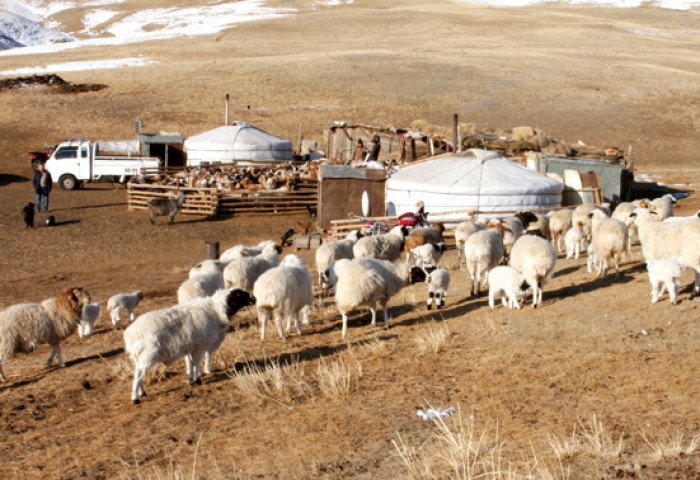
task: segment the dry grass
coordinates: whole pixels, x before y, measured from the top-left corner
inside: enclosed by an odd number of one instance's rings
[[[419,331],[415,336],[414,341],[418,348],[419,353],[424,354],[429,352],[438,353],[447,345],[450,333],[448,328],[444,324],[432,323]]]
[[[290,408],[291,404],[307,396],[311,391],[311,387],[305,379],[304,364],[295,360],[281,364],[277,359],[264,360],[262,364],[254,363],[246,363],[241,370],[227,373],[234,382],[239,391],[248,397],[270,400]]]
[[[328,360],[321,358],[315,374],[315,378],[318,383],[318,387],[321,395],[326,398],[339,399],[345,398],[356,388],[357,384],[362,377],[362,364],[355,356],[354,352],[349,349],[341,356],[333,360]]]

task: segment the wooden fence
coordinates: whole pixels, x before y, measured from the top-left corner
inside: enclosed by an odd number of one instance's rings
[[[149,198],[168,197],[174,197],[179,190],[185,193],[186,199],[180,211],[181,214],[203,215],[208,216],[218,214],[230,216],[235,215],[267,215],[308,214],[312,211],[316,211],[318,202],[318,186],[317,182],[298,184],[295,191],[243,191],[232,193],[219,192],[216,188],[197,188],[179,187],[166,185],[129,183],[127,187],[127,205],[129,211],[146,210]]]

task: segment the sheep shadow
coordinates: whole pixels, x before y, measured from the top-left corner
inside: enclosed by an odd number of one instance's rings
[[[77,358],[66,362],[66,367],[68,367],[81,364],[85,362],[100,359],[104,359],[113,357],[124,353],[124,348],[117,348],[106,352],[97,354],[85,357]]]
[[[207,384],[230,380],[233,375],[237,375],[243,374],[252,367],[257,371],[265,370],[274,365],[279,365],[283,366],[301,362],[314,360],[334,355],[346,350],[352,346],[360,346],[368,341],[364,340],[353,343],[345,343],[333,346],[320,346],[305,348],[295,352],[289,352],[283,353],[273,358],[266,358],[241,362],[236,362],[236,364],[219,373],[212,373],[207,380]]]
[[[68,208],[56,209],[53,211],[83,210],[88,209],[106,208],[113,207],[125,206],[128,204],[125,202],[112,202],[114,203],[109,203],[94,205],[89,205],[70,207]]]

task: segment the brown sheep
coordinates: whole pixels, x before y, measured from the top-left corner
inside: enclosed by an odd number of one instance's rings
[[[443,237],[443,233],[445,229],[444,224],[438,221],[434,226],[426,228],[414,228],[406,237],[404,243],[404,251],[406,254],[406,263],[410,263],[411,252],[415,247],[429,243],[435,244],[444,242]]]
[[[68,287],[60,291],[56,297],[45,300],[40,303],[22,303],[11,306],[0,313],[0,381],[5,381],[1,363],[14,356],[17,352],[30,352],[40,344],[47,343],[52,346],[52,352],[47,361],[47,366],[51,366],[53,359],[57,356],[59,366],[65,366],[61,356],[60,342],[75,332],[80,324],[84,306],[90,303],[90,297],[87,291],[82,287]]]

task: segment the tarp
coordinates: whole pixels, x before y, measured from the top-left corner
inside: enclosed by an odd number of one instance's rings
[[[293,160],[292,143],[279,137],[265,132],[250,124],[238,121],[232,124],[219,127],[187,138],[184,142],[184,147],[187,154],[187,165],[193,165],[227,163],[235,163],[243,165],[249,165],[289,161]]]
[[[388,179],[386,187],[387,215],[393,215],[415,210],[417,201],[423,201],[431,221],[448,221],[452,218],[464,217],[465,211],[476,211],[494,214],[524,210],[544,209],[561,207],[563,184],[518,164],[494,152],[477,149],[471,149],[461,153],[444,155],[431,160],[401,168]],[[443,214],[457,210],[462,214]]]

